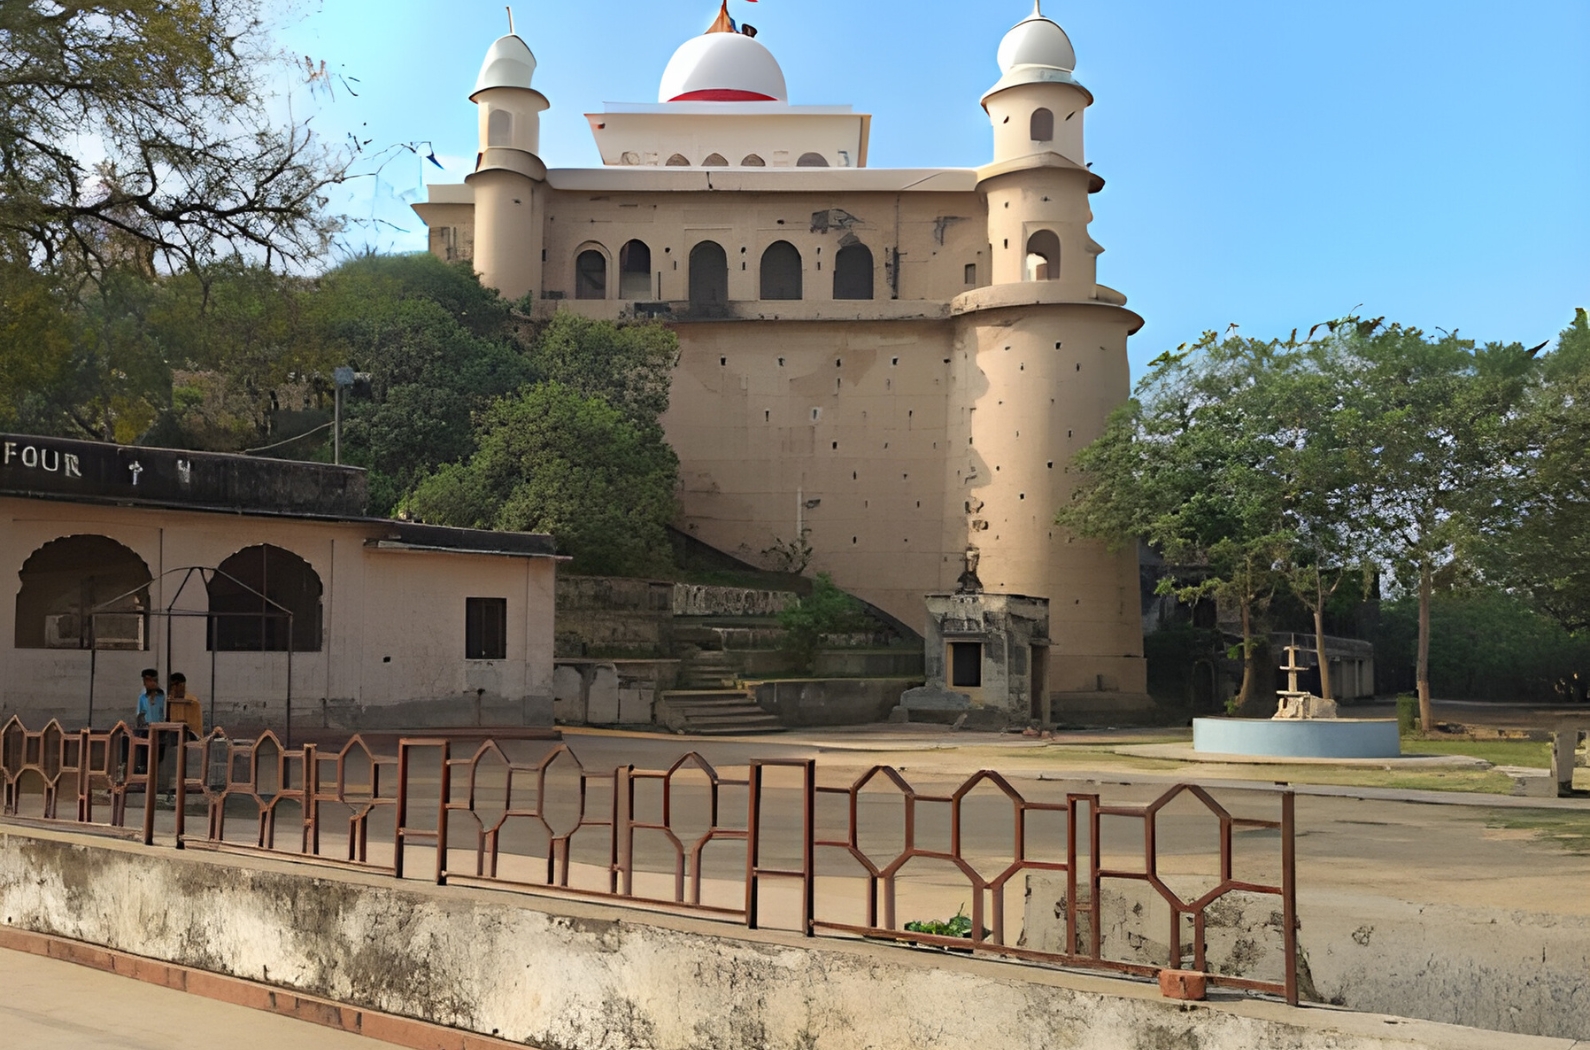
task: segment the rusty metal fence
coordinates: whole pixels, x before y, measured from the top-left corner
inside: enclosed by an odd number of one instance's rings
[[[695,751],[660,770],[624,765],[588,768],[569,747],[488,740],[465,747],[453,736],[402,737],[383,753],[359,735],[332,749],[309,743],[289,749],[272,733],[237,741],[217,732],[196,739],[185,725],[162,722],[140,735],[122,723],[107,731],[65,732],[56,722],[32,732],[14,718],[0,730],[0,781],[5,819],[122,835],[155,845],[159,813],[171,809],[159,839],[183,848],[263,853],[280,858],[351,867],[398,878],[419,877],[405,860],[422,856],[427,880],[605,899],[626,905],[699,913],[755,928],[768,920],[767,887],[781,885],[780,902],[799,916],[794,928],[806,935],[858,936],[1050,965],[1151,977],[1165,968],[1201,970],[1210,984],[1298,999],[1294,796],[1289,790],[1242,792],[1276,811],[1273,819],[1238,816],[1199,785],[1176,785],[1142,806],[1108,803],[1095,791],[1035,800],[994,771],[979,771],[947,792],[920,793],[898,769],[877,765],[845,784],[822,784],[813,759],[751,759],[739,777],[726,776]],[[1204,928],[1210,907],[1235,893],[1277,898],[1283,971],[1276,980],[1209,971]],[[1104,887],[1124,883],[1138,886],[1170,912],[1163,965],[1110,955],[1102,939]],[[900,897],[924,864],[939,864],[970,897],[969,927],[963,937],[902,924]],[[1012,935],[1005,898],[1036,872],[1058,877],[1065,889],[1059,950],[1035,948]],[[1212,838],[1200,855],[1213,871],[1197,893],[1178,887],[1164,869],[1160,838],[1165,825],[1186,835],[1192,820],[1166,808],[1194,804]],[[1245,831],[1273,835],[1280,854],[1267,861],[1271,879],[1238,877],[1234,841]],[[1105,847],[1105,821],[1137,827],[1132,858]],[[127,829],[129,801],[141,794],[141,827]],[[1034,827],[1043,820],[1059,826],[1045,845]],[[926,826],[935,815],[948,833]]]

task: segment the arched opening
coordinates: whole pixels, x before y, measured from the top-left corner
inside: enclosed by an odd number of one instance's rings
[[[802,270],[800,253],[790,242],[780,240],[774,243],[765,250],[761,260],[761,287],[760,298],[764,300],[798,300],[802,298]]]
[[[1060,244],[1056,234],[1048,230],[1040,230],[1031,235],[1027,245],[1025,279],[1031,281],[1058,280],[1060,275]]]
[[[754,153],[748,155],[741,160],[741,167],[766,167],[765,160],[760,156]]]
[[[871,300],[874,296],[874,260],[870,250],[865,244],[857,243],[840,248],[834,260],[833,298],[837,300]]]
[[[712,153],[702,161],[702,167],[725,167],[729,166],[727,159],[722,155],[718,153]]]
[[[691,162],[681,154],[675,153],[669,157],[664,166],[689,167]]]
[[[1055,123],[1053,112],[1046,108],[1039,108],[1033,112],[1030,121],[1030,136],[1033,141],[1040,142],[1049,142],[1053,140]]]
[[[626,300],[637,300],[650,299],[652,295],[651,254],[648,245],[638,240],[631,240],[622,246],[619,254],[620,298]]]
[[[601,252],[595,249],[587,249],[579,254],[576,261],[575,299],[593,299],[598,300],[607,298],[607,259]]]
[[[697,244],[690,253],[689,266],[689,294],[691,305],[718,305],[728,302],[728,269],[726,251],[714,241],[704,241]]]
[[[208,584],[209,610],[212,615],[208,647],[219,652],[288,650],[288,622],[279,605],[292,613],[291,643],[294,652],[313,652],[321,650],[321,580],[313,568],[298,555],[273,545],[257,545],[240,550],[222,562]]]
[[[92,642],[99,649],[146,649],[147,641],[148,585],[152,578],[147,565],[133,550],[102,535],[76,535],[50,541],[33,552],[22,566],[16,602],[15,648],[87,649]],[[111,607],[95,612],[96,607],[119,598]]]
[[[829,162],[823,155],[813,152],[808,152],[802,154],[797,161],[797,167],[830,167]]]

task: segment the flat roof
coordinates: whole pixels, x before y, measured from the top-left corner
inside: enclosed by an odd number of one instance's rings
[[[300,520],[364,526],[374,544],[433,551],[558,558],[554,540],[546,534],[456,528],[368,516],[366,471],[360,468],[313,462],[262,458],[244,455],[121,445],[55,437],[0,433],[0,497]]]

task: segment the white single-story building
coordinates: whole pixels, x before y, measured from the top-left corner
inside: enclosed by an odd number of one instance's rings
[[[18,714],[31,728],[53,718],[69,729],[133,719],[143,667],[184,673],[206,719],[234,730],[286,726],[341,729],[551,725],[555,572],[559,559],[550,536],[435,527],[365,516],[365,472],[351,467],[0,434],[0,578],[11,581],[12,601],[0,601],[0,721]]]

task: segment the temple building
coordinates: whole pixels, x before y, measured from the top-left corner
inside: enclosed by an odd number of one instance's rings
[[[539,117],[552,103],[532,86],[538,60],[517,34],[491,44],[470,98],[479,106],[479,161],[462,185],[434,185],[418,210],[436,256],[470,260],[482,279],[540,319],[562,309],[611,320],[658,318],[677,331],[682,348],[664,427],[682,463],[682,528],[703,542],[755,563],[770,549],[811,546],[809,566],[924,634],[956,646],[945,685],[977,690],[976,640],[928,619],[929,595],[1018,596],[1046,604],[1048,638],[1002,644],[1010,675],[1030,691],[1030,716],[1049,722],[1126,718],[1148,706],[1136,553],[1074,538],[1052,523],[1077,481],[1067,465],[1129,394],[1127,339],[1144,324],[1119,292],[1098,282],[1099,244],[1090,236],[1091,198],[1105,183],[1086,163],[1083,126],[1094,96],[1077,80],[1071,39],[1037,7],[1007,33],[997,52],[997,78],[980,101],[992,128],[992,154],[981,168],[869,168],[870,117],[845,106],[791,104],[780,65],[764,41],[731,20],[726,5],[705,34],[685,41],[666,64],[656,103],[612,105],[587,117],[604,165],[593,169],[548,168],[539,151]]]

